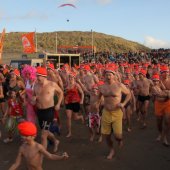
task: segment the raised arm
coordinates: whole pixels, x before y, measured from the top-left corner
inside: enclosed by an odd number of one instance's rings
[[[37,146],[39,147],[40,151],[47,159],[56,160],[64,160],[68,158],[69,157],[67,153],[65,152],[60,156],[61,155],[52,154],[47,151],[42,145]]]

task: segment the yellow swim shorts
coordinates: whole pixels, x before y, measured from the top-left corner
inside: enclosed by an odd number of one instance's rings
[[[114,111],[108,111],[104,109],[102,114],[101,127],[101,133],[105,135],[109,135],[111,132],[113,128],[113,133],[116,134],[121,135],[122,133],[122,125],[123,113],[121,109],[118,109]]]

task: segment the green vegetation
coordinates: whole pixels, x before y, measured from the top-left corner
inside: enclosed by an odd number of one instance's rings
[[[126,40],[122,38],[104,34],[102,33],[93,32],[94,42],[95,47],[96,45],[97,51],[101,51],[105,50],[107,51],[122,52],[135,51],[133,52],[142,51],[147,51],[150,49],[138,43]],[[59,31],[61,32],[57,32],[58,38],[57,37],[58,46],[63,45],[73,46],[78,45],[87,46],[91,45],[92,41],[92,37],[91,32],[85,32],[75,31],[69,32]],[[4,44],[4,53],[14,53],[12,52],[18,53],[22,53],[23,49],[21,39],[21,35],[25,33],[21,32],[12,32],[10,33],[6,33]],[[49,52],[54,53],[56,49],[56,32],[47,32],[45,33],[36,33],[37,39],[37,46],[39,51],[45,50],[45,51]]]

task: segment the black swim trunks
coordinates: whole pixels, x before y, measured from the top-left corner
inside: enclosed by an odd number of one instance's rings
[[[72,103],[66,104],[66,108],[67,110],[71,110],[75,113],[78,113],[80,110],[80,103],[76,102],[77,103]]]
[[[37,115],[39,123],[40,128],[45,130],[49,130],[50,126],[52,123],[54,118],[54,114],[55,110],[54,107],[49,107],[51,108],[43,109],[37,109]]]
[[[6,101],[5,98],[0,98],[0,103],[4,103]]]
[[[149,95],[145,96],[138,95],[138,100],[141,102],[145,102],[147,99],[149,101],[150,100],[150,96]]]

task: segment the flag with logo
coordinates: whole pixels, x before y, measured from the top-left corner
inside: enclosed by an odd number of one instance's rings
[[[1,54],[3,50],[3,46],[5,34],[5,28],[4,28],[1,35],[0,40],[0,52]]]
[[[34,42],[35,32],[29,32],[31,33],[24,34],[22,35],[22,39],[23,49],[24,53],[32,53],[36,52],[35,43]]]

